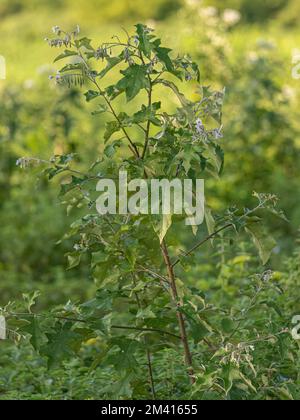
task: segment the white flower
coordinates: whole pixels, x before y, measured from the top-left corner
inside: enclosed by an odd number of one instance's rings
[[[221,139],[223,138],[222,127],[221,128],[215,129],[212,131],[212,133],[216,140]]]
[[[196,121],[196,129],[197,133],[201,135],[202,134],[203,134],[205,130],[202,120],[199,117]]]
[[[223,13],[223,20],[227,25],[232,26],[233,26],[239,22],[241,18],[241,14],[237,10],[231,9],[225,9]]]
[[[22,169],[24,169],[28,167],[30,162],[30,159],[25,157],[21,157],[23,158],[19,158],[16,162],[16,166],[18,166]]]
[[[61,31],[60,27],[56,25],[52,27],[52,32],[55,34],[59,35]]]

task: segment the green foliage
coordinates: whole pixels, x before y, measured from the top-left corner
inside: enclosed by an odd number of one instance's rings
[[[138,24],[128,46],[126,37],[122,46],[99,45],[77,35],[77,46],[85,54],[91,75],[79,61],[77,49],[67,44],[56,55],[66,63],[57,84],[48,85],[40,80],[53,71],[51,67],[39,68],[40,76],[35,76],[35,66],[49,59],[47,49],[41,46],[41,33],[52,15],[49,9],[53,5],[62,22],[88,22],[90,39],[94,33],[110,36],[115,29],[104,22],[169,18],[180,3],[156,1],[149,12],[149,2],[104,1],[98,14],[99,2],[75,2],[68,10],[66,1],[48,2],[6,2],[1,3],[3,51],[9,62],[8,80],[0,93],[0,211],[2,223],[0,238],[1,311],[7,318],[10,340],[0,343],[0,399],[143,399],[152,397],[147,360],[150,355],[157,398],[250,400],[299,399],[299,345],[290,335],[292,315],[299,314],[299,249],[288,259],[283,255],[293,248],[295,232],[299,225],[298,170],[299,129],[297,85],[290,80],[290,50],[298,41],[297,34],[276,27],[279,22],[297,23],[297,2],[288,1],[281,11],[266,2],[255,9],[255,2],[214,2],[220,8],[235,7],[244,14],[240,25],[229,24],[222,13],[181,2],[182,9],[164,23],[150,22],[175,51],[165,48],[145,24]],[[195,238],[177,216],[163,219],[108,217],[100,221],[95,211],[95,185],[101,176],[114,177],[120,167],[127,169],[132,177],[173,177],[179,165],[179,177],[205,177],[208,206],[205,210],[207,230],[201,227]],[[184,363],[177,321],[178,311],[183,315],[193,359],[195,384],[191,387]],[[178,301],[170,298],[167,271],[159,248],[164,237],[175,270]],[[195,130],[195,104],[202,100],[207,104],[199,112],[209,137],[194,145],[189,135]],[[244,20],[259,21],[276,15],[282,19],[264,28],[243,26]],[[219,88],[198,87],[199,71],[189,56],[177,57],[178,51],[189,51],[201,66],[201,81]],[[274,191],[281,199],[291,223],[278,211],[276,197],[269,194],[250,194],[255,191]],[[22,160],[24,166],[33,166],[33,171],[21,171],[14,165],[18,156],[36,156],[40,158]],[[154,81],[152,103],[148,103],[148,76]],[[212,132],[224,126],[224,140],[215,138]],[[149,123],[149,140],[143,160],[145,133]],[[131,76],[138,69],[138,86],[131,86]],[[114,118],[103,94],[109,99],[119,119]],[[35,178],[41,164],[46,169],[37,182]],[[60,183],[60,198],[68,213],[60,206],[56,191]],[[276,249],[270,231],[281,240]],[[15,81],[30,78],[34,80],[18,86]],[[145,65],[135,56],[135,47],[142,55]],[[86,104],[78,92],[83,88],[86,93]],[[37,13],[39,18],[35,28],[30,24]],[[51,179],[55,186],[49,187],[44,177]],[[154,55],[160,59],[149,68]],[[223,109],[223,85],[227,87]],[[258,254],[267,266],[262,269]],[[22,50],[22,67],[17,58]],[[33,290],[40,290],[40,297],[34,296]],[[255,39],[271,37],[272,42]],[[130,145],[124,129],[135,146]],[[228,206],[239,202],[239,208]],[[94,76],[101,89],[94,84]]]
[[[83,214],[71,226],[66,238],[75,238],[74,251],[68,254],[69,270],[89,260],[97,291],[92,299],[83,303],[70,302],[47,313],[32,313],[38,295],[24,296],[27,312],[21,303],[9,305],[1,310],[4,316],[15,325],[12,333],[16,338],[28,333],[30,343],[41,356],[46,358],[50,369],[61,366],[65,361],[80,358],[85,344],[92,339],[101,344],[101,352],[88,363],[91,370],[110,369],[118,380],[105,390],[107,396],[117,398],[149,397],[150,388],[153,397],[171,397],[160,390],[169,373],[157,374],[157,367],[165,357],[170,358],[175,369],[172,374],[172,393],[187,398],[212,399],[250,399],[264,383],[265,370],[252,354],[254,344],[272,341],[278,345],[287,335],[279,306],[273,295],[275,289],[281,294],[281,288],[271,285],[272,271],[252,275],[248,282],[234,285],[242,292],[243,300],[234,302],[235,291],[226,285],[224,297],[220,300],[217,295],[205,295],[198,286],[181,281],[182,270],[192,269],[196,251],[214,238],[214,247],[222,243],[220,279],[235,269],[236,259],[227,261],[225,249],[239,238],[252,238],[264,265],[268,260],[276,244],[263,226],[263,213],[272,213],[284,219],[284,214],[277,209],[277,198],[270,194],[254,194],[258,202],[255,207],[241,210],[233,206],[220,214],[213,215],[210,209],[206,208],[207,235],[189,250],[176,256],[176,250],[182,247],[182,240],[174,235],[182,219],[174,214],[162,217],[147,215],[111,215],[101,216],[94,211],[96,183],[101,178],[116,178],[120,169],[127,169],[130,179],[138,176],[146,178],[165,177],[219,179],[223,169],[224,154],[220,146],[223,93],[199,85],[197,101],[189,100],[179,89],[175,80],[198,83],[200,73],[195,62],[186,56],[173,59],[171,50],[161,46],[161,41],[149,27],[139,24],[135,34],[94,48],[90,40],[79,37],[79,30],[68,34],[55,27],[55,44],[62,46],[67,43],[69,48],[59,59],[77,58],[78,62],[63,67],[55,78],[59,85],[70,84],[76,76],[91,88],[85,93],[87,103],[99,101],[100,117],[107,112],[110,116],[103,138],[104,152],[83,170],[75,167],[74,154],[57,155],[49,160],[23,158],[17,162],[23,167],[31,165],[45,165],[44,174],[50,179],[62,177],[61,196],[70,212],[74,204],[80,202]],[[147,102],[131,114],[117,111],[113,102],[123,94],[128,102],[144,97]],[[161,93],[166,89],[174,93],[178,106],[173,113],[168,112]],[[114,84],[107,86],[101,80],[117,67],[120,73],[114,73]],[[185,367],[177,353],[180,340],[184,346]],[[261,397],[271,396],[272,383],[268,383]],[[293,391],[282,385],[282,392],[294,398]],[[147,362],[149,378],[145,380],[144,358]],[[265,308],[276,311],[272,317]],[[159,102],[153,100],[154,95],[159,95]],[[99,59],[105,62],[99,70]],[[243,275],[244,266],[235,281]],[[47,40],[52,47],[54,40]],[[267,319],[255,319],[261,315]]]

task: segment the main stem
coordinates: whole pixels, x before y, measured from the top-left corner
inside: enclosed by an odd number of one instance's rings
[[[189,376],[192,384],[196,383],[195,382],[194,371],[193,366],[192,355],[190,350],[188,338],[186,329],[185,320],[182,313],[178,310],[181,305],[177,289],[176,283],[176,279],[174,271],[170,258],[167,246],[164,239],[161,245],[161,249],[165,264],[168,272],[168,276],[170,281],[171,292],[173,301],[177,307],[177,313],[176,311],[180,331],[180,335],[184,350],[185,359],[185,363],[187,367]]]

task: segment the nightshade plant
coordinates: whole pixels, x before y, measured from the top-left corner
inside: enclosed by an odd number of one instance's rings
[[[180,365],[185,365],[186,377],[182,376],[182,370],[180,366],[177,380],[190,383],[190,395],[205,388],[229,393],[234,378],[238,378],[247,386],[254,387],[236,367],[243,361],[251,366],[251,345],[235,347],[231,342],[242,322],[236,322],[235,315],[222,321],[222,330],[214,325],[215,307],[207,304],[203,293],[195,287],[182,281],[179,274],[191,263],[190,258],[203,246],[220,239],[231,242],[244,232],[252,238],[259,251],[263,264],[267,263],[275,244],[271,236],[266,233],[261,220],[262,210],[284,218],[283,213],[277,210],[277,198],[269,194],[255,194],[258,204],[252,209],[229,208],[223,215],[214,215],[207,204],[205,210],[206,236],[194,229],[187,241],[196,243],[185,251],[180,232],[190,228],[184,227],[183,218],[177,215],[98,215],[95,205],[97,181],[103,178],[117,179],[120,170],[127,170],[129,179],[144,178],[148,182],[153,178],[205,179],[221,177],[224,164],[224,155],[220,144],[222,140],[222,108],[224,91],[213,91],[210,87],[200,86],[200,74],[197,64],[187,56],[173,58],[171,49],[163,47],[153,30],[139,23],[133,36],[125,33],[125,41],[116,36],[110,41],[94,47],[91,40],[80,36],[79,26],[73,33],[66,33],[58,27],[53,28],[54,38],[46,40],[50,46],[64,49],[54,62],[67,61],[52,79],[61,86],[85,88],[86,101],[94,105],[93,116],[106,120],[106,129],[100,144],[95,144],[97,159],[89,164],[78,162],[78,157],[71,154],[55,156],[48,161],[31,158],[22,158],[16,163],[23,167],[33,164],[46,165],[45,174],[51,179],[58,176],[62,177],[60,196],[67,205],[68,212],[80,207],[84,213],[71,227],[65,237],[74,237],[74,250],[68,254],[69,269],[76,267],[88,255],[97,290],[93,299],[79,305],[69,301],[64,308],[56,308],[48,314],[33,314],[32,307],[37,296],[25,296],[29,310],[22,315],[9,306],[1,312],[9,319],[13,318],[18,334],[29,333],[32,346],[42,355],[48,357],[48,364],[51,368],[79,351],[83,342],[97,337],[100,351],[91,363],[91,370],[112,365],[120,377],[118,390],[114,395],[128,395],[124,389],[130,385],[131,389],[145,387],[149,397],[156,398],[158,393],[153,363],[165,350],[177,355],[174,359]],[[212,357],[222,358],[224,378],[220,379],[217,375],[206,383],[203,379],[204,357],[207,353]],[[188,82],[197,92],[197,101],[191,101],[181,91]],[[106,77],[109,73],[117,81],[107,87]],[[169,94],[174,95],[175,109],[169,106]],[[149,379],[144,378],[143,367],[146,363]],[[260,290],[264,290],[263,279],[259,277]],[[122,103],[124,95],[127,103]]]

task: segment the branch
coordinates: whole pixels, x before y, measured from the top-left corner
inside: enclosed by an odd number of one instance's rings
[[[230,228],[228,227],[233,227],[233,223],[229,223],[207,237],[195,245],[195,246],[185,253],[184,253],[183,257],[186,257],[190,255],[196,250],[208,241],[213,238],[226,229]],[[173,268],[180,262],[181,258],[179,258],[175,260],[172,265]]]
[[[157,333],[169,335],[180,340],[182,338],[172,333],[162,330],[158,329],[146,328],[140,328],[136,327],[122,326],[112,325],[111,328],[116,329],[135,330],[145,332],[157,332]]]

